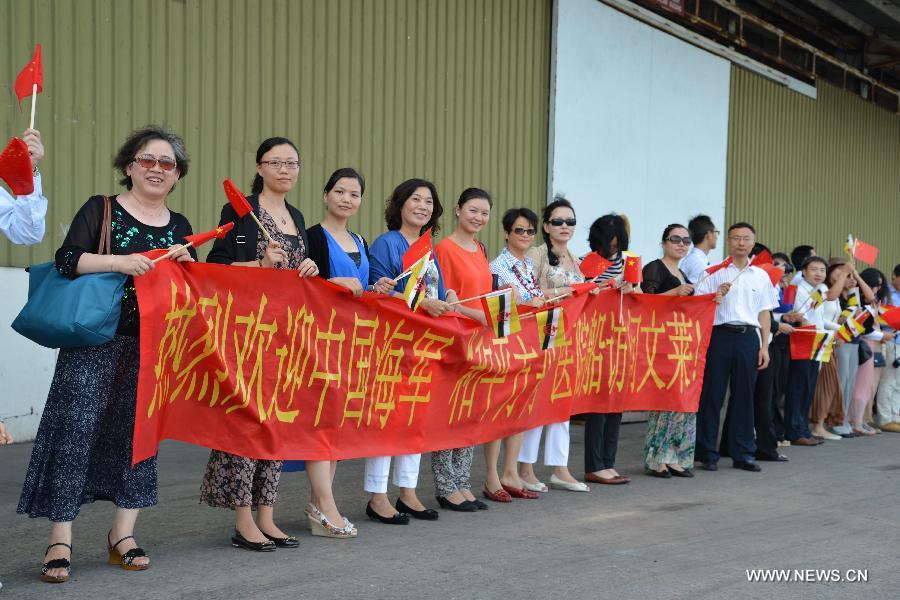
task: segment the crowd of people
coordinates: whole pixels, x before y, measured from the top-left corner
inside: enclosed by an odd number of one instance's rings
[[[734,223],[724,233],[729,264],[710,273],[710,256],[722,235],[708,216],[695,216],[685,225],[672,223],[660,234],[661,257],[644,265],[641,285],[624,282],[625,253],[629,247],[630,224],[624,216],[607,213],[590,224],[588,245],[611,264],[598,280],[625,292],[683,296],[710,294],[716,305],[698,413],[650,412],[642,461],[647,476],[694,478],[694,465],[715,472],[721,457],[730,457],[736,469],[760,472],[759,461],[788,461],[778,450],[785,445],[816,446],[826,441],[900,430],[900,355],[892,332],[869,319],[864,335],[838,346],[832,362],[790,357],[789,339],[796,326],[813,325],[826,331],[839,328],[855,298],[863,305],[900,305],[900,264],[888,279],[874,268],[858,272],[852,259],[819,257],[810,245],[771,255],[785,273],[777,285],[750,260],[764,250],[751,223]],[[61,349],[25,479],[17,512],[50,520],[50,538],[41,569],[41,580],[60,584],[71,576],[72,524],[84,503],[107,499],[117,507],[106,540],[109,562],[128,570],[147,570],[151,560],[133,536],[139,510],[157,503],[157,458],[131,465],[138,371],[139,310],[131,278],[122,298],[122,315],[115,340],[97,347]],[[230,203],[223,206],[220,224],[235,222],[235,227],[215,243],[205,260],[226,265],[295,270],[299,277],[323,277],[358,294],[367,291],[401,297],[409,276],[403,277],[403,254],[427,229],[437,236],[444,208],[434,183],[414,178],[398,184],[384,204],[385,233],[370,242],[348,227],[364,200],[365,180],[354,168],[338,168],[323,186],[322,213],[312,227],[287,197],[298,182],[300,157],[296,144],[284,137],[265,139],[258,149],[249,204],[258,220],[240,218]],[[494,202],[488,190],[465,188],[451,207],[456,227],[435,245],[420,309],[435,319],[451,311],[487,324],[476,297],[502,287],[512,288],[518,303],[536,307],[567,295],[585,279],[569,246],[579,221],[571,202],[557,197],[538,215],[527,208],[509,208],[499,217],[507,243],[497,257],[490,258],[478,237],[493,218]],[[188,172],[189,160],[181,137],[150,125],[131,134],[113,159],[125,190],[114,196],[93,196],[79,209],[55,258],[58,272],[67,278],[109,270],[137,278],[155,267],[142,251],[172,248],[172,261],[197,261],[196,250],[183,247],[192,224],[166,204],[169,193]],[[551,489],[589,493],[589,484],[626,485],[631,480],[615,468],[622,413],[585,414],[584,476],[578,479],[569,471],[570,421],[546,425],[485,444],[486,478],[482,485],[471,482],[474,447],[450,448],[431,453],[431,468],[438,507],[459,512],[485,511],[490,504],[536,499]],[[263,553],[300,545],[299,539],[277,526],[274,511],[282,472],[305,470],[311,487],[306,512],[312,535],[341,539],[357,538],[360,530],[342,514],[332,491],[337,462],[261,460],[212,449],[199,485],[201,503],[234,511],[233,546]],[[364,511],[372,521],[394,525],[440,519],[419,495],[420,455],[366,457],[363,489],[371,495]],[[28,131],[37,184],[30,211],[0,195],[0,225],[13,242],[30,243],[41,239],[46,201],[41,195],[37,163],[43,154],[38,132]],[[110,207],[111,252],[97,254],[106,205]],[[551,470],[548,487],[534,471],[544,435],[544,465]],[[798,286],[792,308],[783,296],[788,285]],[[395,503],[388,496],[389,479],[400,490]],[[817,291],[825,302],[807,302]],[[724,424],[719,418],[729,393]]]

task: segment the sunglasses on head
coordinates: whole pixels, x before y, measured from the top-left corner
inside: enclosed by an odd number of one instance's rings
[[[174,170],[178,163],[173,159],[166,157],[157,158],[151,155],[142,155],[134,158],[134,160],[138,165],[145,169],[150,169],[154,167],[158,164],[163,171],[169,172]]]
[[[576,226],[577,222],[575,218],[565,219],[559,218],[549,219],[548,223],[553,226],[558,227],[565,225],[571,227]]]
[[[536,229],[532,228],[528,228],[528,229],[520,227],[516,227],[511,231],[515,234],[520,236],[523,235],[532,236],[536,235]]]

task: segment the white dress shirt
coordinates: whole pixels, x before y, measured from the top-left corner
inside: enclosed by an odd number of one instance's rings
[[[695,294],[699,295],[713,293],[724,283],[733,282],[729,291],[715,310],[714,326],[726,324],[745,325],[760,327],[759,313],[765,310],[772,310],[779,306],[778,295],[767,273],[758,267],[751,266],[739,277],[740,269],[733,264],[707,277],[696,286]]]
[[[822,330],[825,328],[824,307],[822,303],[816,308],[812,310],[812,305],[809,299],[814,290],[818,290],[821,294],[824,301],[829,288],[822,284],[814,288],[807,280],[801,278],[800,282],[797,285],[796,299],[794,305],[796,310],[801,309],[805,311],[802,315],[803,319],[815,326],[817,330]]]
[[[709,255],[695,246],[693,246],[687,255],[681,260],[680,269],[684,272],[687,277],[689,282],[695,283],[699,280],[706,268],[709,268]]]
[[[28,245],[39,243],[43,238],[45,231],[45,221],[48,201],[42,194],[41,174],[34,176],[34,189],[32,194],[13,198],[4,188],[0,187],[0,232],[16,244]]]

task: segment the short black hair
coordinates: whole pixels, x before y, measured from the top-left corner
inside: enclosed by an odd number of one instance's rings
[[[810,265],[814,263],[819,263],[823,265],[827,271],[828,265],[827,261],[823,258],[818,256],[810,256],[805,259],[801,265],[800,270],[804,270]]]
[[[900,277],[900,264],[897,264],[893,269],[892,273],[894,277]]]
[[[331,191],[339,180],[343,178],[351,178],[357,180],[361,189],[359,194],[364,195],[365,189],[365,181],[362,175],[354,169],[349,167],[346,167],[335,170],[331,175],[325,185],[323,192],[327,193]]]
[[[159,139],[167,142],[172,146],[177,168],[179,172],[179,180],[187,174],[190,160],[186,152],[183,138],[161,126],[150,124],[134,131],[128,136],[114,157],[113,165],[124,177],[118,181],[129,190],[133,187],[132,179],[126,172],[127,167],[134,161],[137,152],[150,141]]]
[[[505,232],[510,233],[516,220],[521,217],[526,219],[528,221],[532,228],[537,229],[538,219],[537,213],[526,207],[507,209],[502,218],[502,225]]]
[[[588,240],[591,250],[597,252],[606,259],[612,256],[611,244],[614,239],[617,241],[617,248],[619,252],[628,250],[628,245],[629,239],[627,227],[624,219],[620,215],[613,213],[602,216],[595,220],[590,227]]]
[[[785,263],[784,267],[785,273],[794,273],[795,269],[788,255],[782,252],[776,252],[772,254],[773,261],[776,259],[781,259]]]
[[[727,231],[729,235],[733,230],[742,228],[749,229],[755,236],[756,232],[755,228],[750,224],[746,222],[737,222],[730,226]]]
[[[675,229],[681,228],[690,231],[689,229],[679,223],[672,223],[667,226],[664,230],[662,236],[661,241],[664,242],[667,240],[671,232]]]
[[[389,231],[401,230],[402,222],[402,207],[418,188],[427,187],[431,193],[433,201],[433,210],[431,219],[420,229],[420,236],[431,227],[433,235],[440,231],[440,224],[439,220],[443,213],[443,209],[435,185],[431,182],[417,177],[403,182],[396,187],[386,201],[384,214],[387,227]]]
[[[803,267],[801,266],[808,257],[811,256],[814,251],[814,247],[810,245],[799,245],[792,250],[790,255],[792,264],[799,269]]]
[[[707,234],[712,231],[715,231],[715,227],[710,217],[704,214],[698,214],[690,219],[687,229],[690,231],[692,242],[695,245],[702,243]]]
[[[479,199],[483,199],[487,201],[490,208],[492,208],[493,204],[491,196],[486,190],[479,188],[471,187],[464,190],[460,195],[457,201],[457,208],[460,208],[470,200]]]

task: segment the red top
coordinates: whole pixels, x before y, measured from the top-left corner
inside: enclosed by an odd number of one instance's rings
[[[443,238],[434,248],[434,252],[440,267],[446,290],[455,290],[459,299],[465,299],[481,295],[492,291],[493,280],[488,261],[484,253],[479,248],[474,251],[467,251],[449,238]],[[480,299],[461,304],[467,307],[480,310],[481,306]]]

